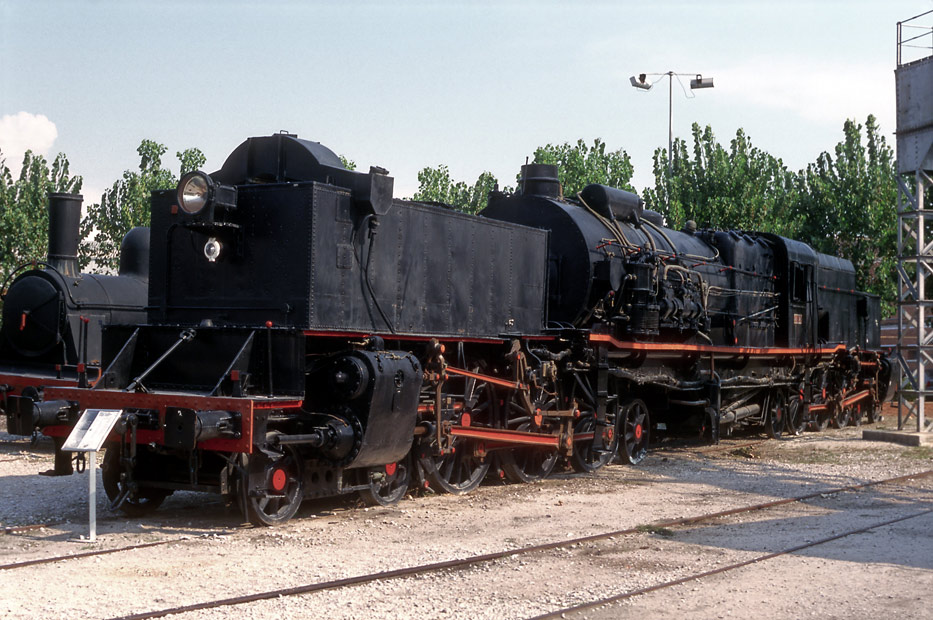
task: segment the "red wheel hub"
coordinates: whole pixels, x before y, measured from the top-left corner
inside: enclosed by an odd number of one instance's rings
[[[642,436],[643,432],[642,426],[639,423],[635,428],[635,436],[636,440],[640,440]]]
[[[386,464],[385,467],[385,473],[389,476],[394,476],[397,470],[397,463],[392,463],[390,464]]]
[[[280,492],[284,490],[286,486],[288,477],[285,471],[280,468],[274,470],[272,477],[272,486],[275,491]]]

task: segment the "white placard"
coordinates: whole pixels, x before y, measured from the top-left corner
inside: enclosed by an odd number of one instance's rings
[[[76,425],[71,432],[62,448],[63,451],[78,452],[94,452],[100,449],[122,414],[122,410],[94,409],[89,409],[84,412]]]

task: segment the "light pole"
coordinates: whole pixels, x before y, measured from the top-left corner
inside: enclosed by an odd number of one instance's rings
[[[705,78],[700,74],[683,74],[669,71],[664,73],[658,73],[648,74],[642,73],[637,76],[631,76],[630,81],[633,87],[645,91],[650,90],[654,84],[665,76],[669,78],[669,146],[668,150],[669,170],[669,178],[672,174],[672,144],[673,140],[672,123],[672,85],[674,77],[684,76],[694,76],[690,82],[690,86],[691,90],[714,87],[713,78]],[[653,82],[648,81],[648,76],[658,76],[658,79]]]

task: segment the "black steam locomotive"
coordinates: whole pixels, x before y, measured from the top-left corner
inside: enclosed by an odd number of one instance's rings
[[[72,474],[71,454],[63,453],[60,448],[70,428],[58,424],[57,412],[42,408],[41,394],[45,386],[86,386],[95,381],[100,372],[101,332],[105,325],[144,322],[149,262],[149,228],[134,228],[125,236],[122,246],[119,276],[79,273],[77,257],[82,196],[53,193],[49,195],[49,232],[47,261],[24,265],[10,274],[2,287],[4,304],[0,334],[0,414],[7,414],[7,432],[16,435],[31,435],[39,426],[56,441],[55,475]]]
[[[637,464],[656,434],[694,432],[713,440],[741,425],[762,425],[774,436],[815,425],[857,423],[877,415],[890,383],[890,364],[879,354],[879,299],[854,290],[853,265],[774,234],[669,229],[631,193],[593,184],[573,199],[562,197],[554,166],[527,165],[515,194],[493,193],[481,216],[468,216],[437,205],[392,199],[393,180],[379,167],[364,173],[346,170],[332,151],[317,143],[280,134],[244,141],[215,174],[188,173],[175,191],[153,193],[147,320],[108,325],[103,332],[102,375],[93,387],[47,387],[41,409],[72,425],[87,408],[117,408],[125,412],[110,442],[103,468],[104,486],[114,505],[133,515],[155,508],[172,490],[208,491],[234,497],[252,523],[271,525],[290,519],[303,499],[356,491],[372,503],[398,502],[413,482],[456,494],[473,490],[490,471],[519,482],[543,478],[562,460],[578,471],[593,471],[616,457]]]

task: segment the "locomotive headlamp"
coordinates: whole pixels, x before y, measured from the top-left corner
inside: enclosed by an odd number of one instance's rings
[[[220,255],[222,248],[222,243],[213,237],[211,237],[206,243],[203,250],[205,256],[209,262],[215,262]]]
[[[190,172],[184,176],[178,186],[177,196],[179,207],[187,213],[192,214],[199,213],[207,205],[211,191],[212,182],[209,176],[199,172]]]
[[[217,208],[232,209],[236,208],[236,200],[237,196],[235,187],[215,183],[210,176],[200,171],[193,171],[184,175],[178,185],[177,192],[177,199],[179,207],[186,213],[190,215],[197,215],[203,213],[211,215]]]

